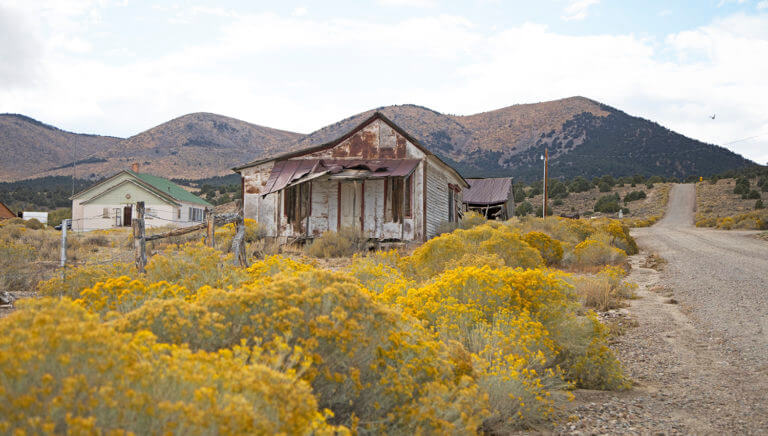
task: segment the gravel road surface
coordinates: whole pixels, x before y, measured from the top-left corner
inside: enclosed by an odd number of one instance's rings
[[[628,279],[639,284],[638,299],[630,301],[630,308],[615,313],[625,324],[635,324],[612,345],[636,385],[627,392],[577,391],[575,401],[568,413],[570,419],[555,429],[556,433],[571,434],[768,434],[768,242],[753,237],[756,232],[722,231],[694,228],[695,185],[687,184],[673,186],[665,218],[655,226],[631,231],[641,249],[641,254],[631,257],[632,271]],[[651,253],[658,254],[668,262],[664,267],[649,268],[648,257]]]

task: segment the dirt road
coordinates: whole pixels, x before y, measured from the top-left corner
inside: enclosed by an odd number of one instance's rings
[[[695,200],[694,184],[673,186],[665,218],[654,227],[632,230],[641,248],[641,254],[631,259],[633,269],[629,279],[639,284],[638,299],[631,301],[627,318],[637,325],[618,338],[614,347],[636,385],[631,391],[620,393],[578,391],[569,422],[557,428],[558,432],[580,434],[658,433],[673,434],[768,434],[768,242],[754,238],[754,232],[720,231],[694,228],[693,223]],[[660,270],[647,268],[646,259],[650,253],[656,253],[669,262]]]

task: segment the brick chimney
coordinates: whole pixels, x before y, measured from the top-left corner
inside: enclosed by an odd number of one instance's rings
[[[133,172],[138,173],[139,171],[139,163],[133,163],[131,168]]]

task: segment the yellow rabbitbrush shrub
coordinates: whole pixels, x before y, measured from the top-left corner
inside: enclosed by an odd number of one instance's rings
[[[83,290],[76,302],[92,312],[101,314],[105,314],[110,311],[116,311],[122,313],[127,313],[143,305],[145,301],[152,299],[165,299],[190,296],[190,291],[186,288],[163,281],[147,285],[138,280],[133,280],[126,276],[115,278],[110,278],[103,282],[97,283],[94,287]]]
[[[579,268],[584,268],[607,265],[613,265],[623,263],[627,258],[626,253],[620,249],[614,247],[607,244],[602,241],[594,239],[587,239],[574,247],[573,252],[573,256],[569,263],[572,266]]]
[[[458,377],[446,346],[429,335],[420,324],[377,302],[349,275],[319,270],[287,260],[274,257],[251,267],[255,281],[230,291],[203,287],[190,302],[178,299],[162,303],[149,302],[117,323],[119,329],[127,331],[151,330],[163,342],[181,342],[212,351],[240,346],[262,349],[254,358],[258,362],[276,365],[272,357],[266,362],[259,360],[265,356],[279,356],[277,366],[282,369],[292,368],[307,355],[309,365],[296,371],[311,384],[321,408],[331,409],[335,415],[334,422],[355,427],[358,431],[400,433],[474,433],[482,422],[487,402],[474,381],[467,377]]]
[[[40,294],[44,296],[56,297],[61,296],[68,297],[72,299],[76,299],[80,297],[80,293],[85,289],[94,287],[97,283],[104,282],[110,278],[123,276],[132,277],[136,277],[137,273],[135,268],[132,264],[122,263],[115,263],[104,265],[86,265],[65,270],[64,277],[57,275],[47,281],[40,283],[39,288]]]
[[[193,352],[183,346],[158,344],[148,332],[133,334],[119,333],[66,298],[62,300],[45,299],[20,303],[21,310],[0,321],[3,334],[0,338],[0,432],[7,434],[92,434],[111,433],[200,435],[209,434],[288,434],[333,433],[335,429],[327,425],[307,384],[263,366],[247,362],[247,354],[239,350],[223,350],[217,353]]]
[[[451,233],[441,235],[428,241],[414,251],[412,255],[403,259],[403,266],[409,273],[421,278],[428,278],[443,272],[446,268],[459,266],[456,261],[464,258],[469,260],[473,256],[481,256],[494,255],[503,260],[506,266],[529,268],[535,268],[544,265],[542,257],[537,250],[532,247],[508,227],[497,223],[489,223],[466,230],[459,229]]]
[[[533,247],[538,250],[548,266],[558,265],[561,261],[563,256],[563,250],[562,245],[559,241],[552,238],[546,234],[541,232],[531,231],[524,236],[524,240]]]
[[[396,299],[396,303],[406,312],[422,320],[443,342],[459,342],[474,358],[470,371],[489,397],[492,415],[485,421],[484,428],[503,433],[516,428],[536,426],[551,420],[564,396],[562,392],[568,379],[579,387],[618,386],[625,380],[615,357],[608,349],[599,348],[606,340],[594,331],[590,320],[578,314],[580,306],[567,281],[568,275],[554,271],[513,269],[508,267],[494,268],[486,266],[457,268],[447,271],[421,287],[408,289],[405,295]],[[604,367],[611,367],[600,377],[588,377]],[[596,349],[601,353],[586,354]],[[564,374],[558,364],[564,365]]]

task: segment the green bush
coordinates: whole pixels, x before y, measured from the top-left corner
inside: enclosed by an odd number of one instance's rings
[[[600,192],[610,192],[611,190],[611,185],[603,181],[602,181],[598,184],[598,188]]]
[[[634,201],[647,198],[647,196],[645,192],[641,190],[639,191],[633,191],[626,194],[623,200],[624,204]]]
[[[525,216],[529,214],[533,211],[533,207],[530,202],[526,201],[524,201],[518,205],[515,210],[515,215],[518,216]]]
[[[620,198],[618,193],[613,193],[615,194],[606,195],[599,198],[598,199],[595,204],[594,209],[595,212],[612,213],[617,213],[620,209],[619,202]]]
[[[758,199],[755,203],[754,209],[757,210],[762,209],[764,208],[763,203],[761,199]]]

